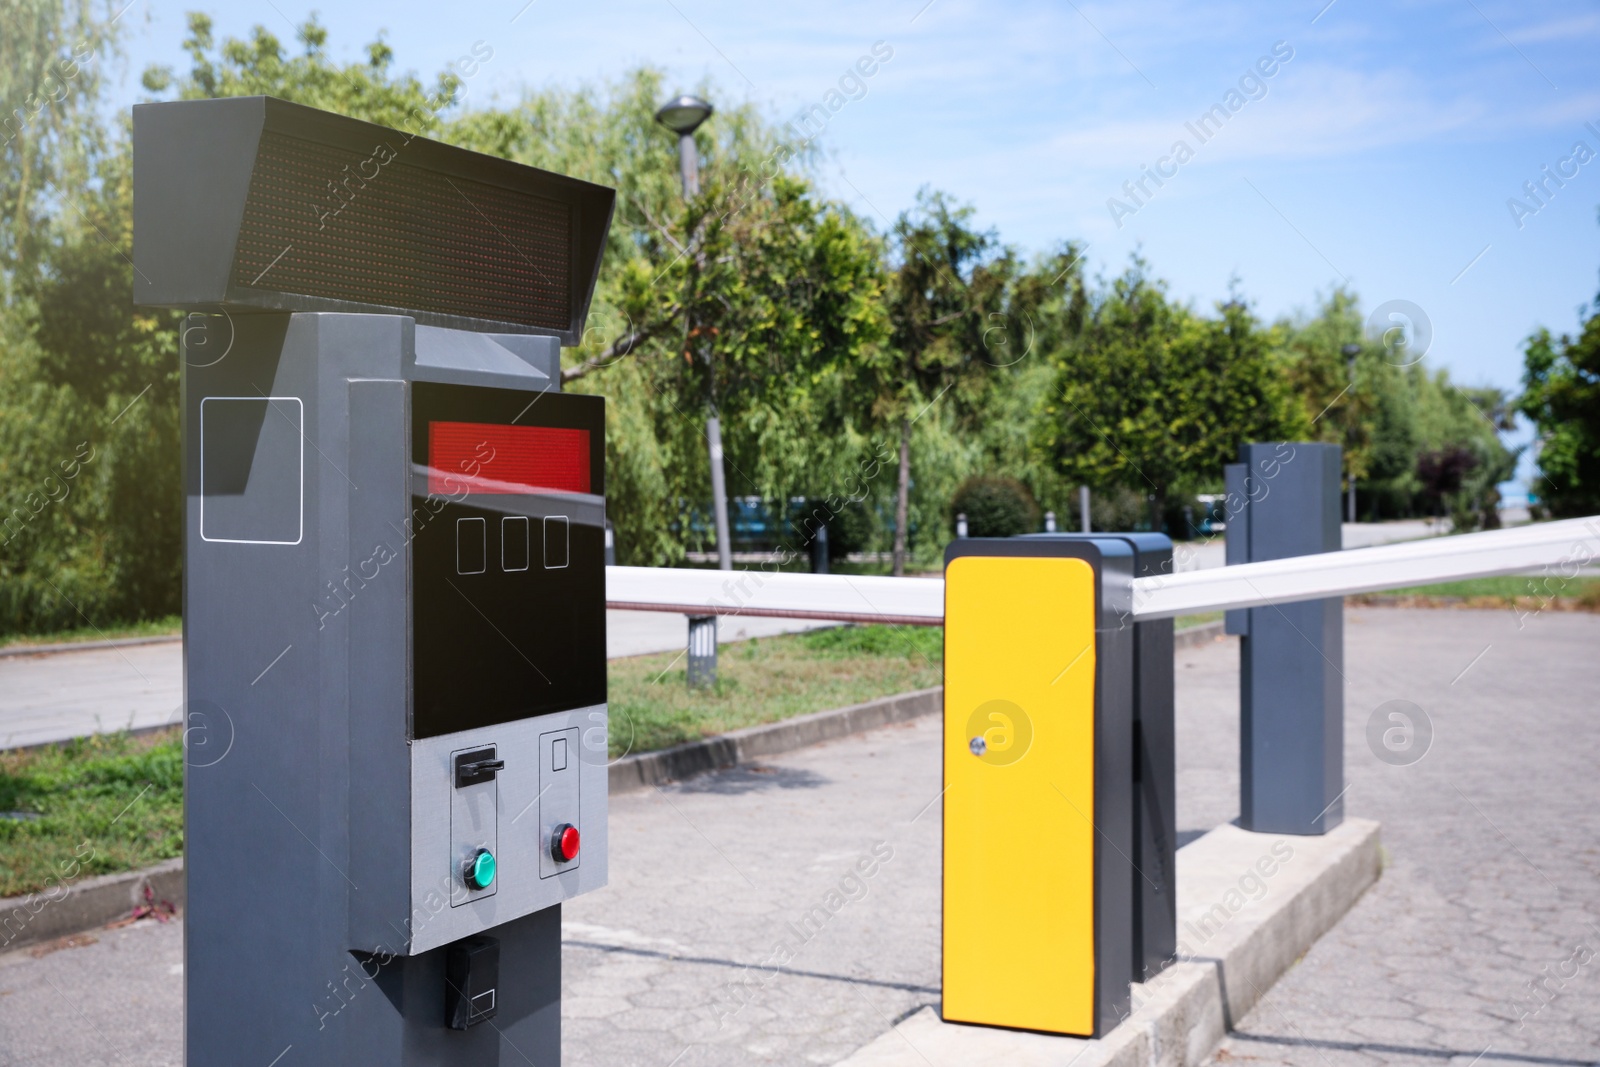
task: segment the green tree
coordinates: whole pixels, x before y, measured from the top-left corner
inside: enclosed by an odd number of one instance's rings
[[[1421,358],[1397,357],[1381,335],[1367,333],[1357,293],[1338,287],[1320,303],[1314,315],[1277,324],[1287,383],[1297,396],[1310,438],[1342,445],[1346,475],[1355,479],[1370,516],[1450,513],[1461,530],[1498,522],[1496,483],[1510,476],[1516,458],[1499,439],[1500,432],[1511,428],[1505,398],[1493,390],[1462,389],[1442,370],[1432,370]],[[1357,346],[1353,371],[1346,347]]]
[[[1386,368],[1380,371],[1387,380],[1385,387],[1377,389],[1372,411],[1371,449],[1364,477],[1358,478],[1358,489],[1367,497],[1369,518],[1375,520],[1385,514],[1396,516],[1406,513],[1420,489],[1416,475],[1417,459],[1421,449],[1417,391],[1410,379],[1421,370]]]
[[[970,537],[1011,537],[1037,530],[1038,508],[1031,494],[1020,481],[1010,477],[978,476],[967,479],[958,490],[952,501],[952,509],[959,515],[965,514]]]
[[[998,254],[995,234],[972,229],[973,208],[955,205],[945,194],[924,189],[919,193],[916,206],[898,216],[891,233],[893,266],[886,291],[891,331],[890,340],[857,369],[858,409],[867,426],[895,428],[899,438],[892,572],[903,575],[907,556],[913,424],[949,393],[953,407],[969,406],[981,392],[985,358],[984,333],[991,314],[1004,315],[1004,296],[1017,264],[1009,253]]]
[[[176,603],[176,419],[157,409],[172,377],[146,371],[160,361],[162,318],[131,316],[127,156],[96,114],[103,63],[116,54],[116,12],[109,6],[28,1],[8,5],[0,41],[0,93],[7,111],[0,121],[0,217],[0,487],[0,631],[82,626],[107,617],[170,610]],[[147,466],[152,454],[166,448],[166,468]],[[168,550],[146,550],[171,531]]]
[[[158,94],[174,91],[180,100],[267,95],[399,129],[435,136],[444,112],[460,101],[464,83],[453,68],[438,74],[431,92],[413,75],[392,73],[393,51],[380,38],[366,46],[366,63],[336,64],[326,52],[327,30],[313,17],[296,29],[296,37],[303,49],[298,55],[287,55],[282,40],[257,24],[248,41],[232,38],[216,42],[211,17],[194,11],[188,17],[188,36],[182,46],[190,58],[190,69],[180,77],[167,67],[153,66],[143,73],[144,88]]]
[[[1538,433],[1538,466],[1542,476],[1540,497],[1553,516],[1564,517],[1600,514],[1600,298],[1596,309],[1584,323],[1578,336],[1554,336],[1543,327],[1527,339],[1524,351],[1524,391],[1514,407],[1532,421]]]
[[[9,280],[20,267],[25,273],[49,235],[44,233],[52,206],[71,212],[90,181],[97,161],[106,149],[106,139],[94,110],[101,88],[104,62],[117,52],[117,22],[110,5],[96,5],[86,0],[8,0],[0,27],[0,219],[0,275]]]
[[[94,190],[81,197],[77,227],[59,227],[43,254],[43,270],[27,282],[35,313],[34,336],[38,346],[37,379],[71,399],[73,417],[96,452],[92,484],[100,495],[90,542],[98,546],[106,592],[90,599],[112,617],[135,618],[176,614],[180,609],[183,492],[180,482],[180,382],[177,338],[183,316],[173,311],[134,310],[130,301],[133,269],[127,254],[132,245],[132,174],[129,153],[118,151],[98,163]]]
[[[1288,381],[1298,395],[1311,440],[1341,445],[1344,475],[1361,486],[1378,493],[1403,482],[1407,493],[1415,493],[1416,442],[1409,437],[1406,426],[1385,420],[1413,415],[1415,411],[1393,401],[1397,392],[1406,390],[1405,366],[1393,362],[1381,336],[1367,337],[1358,294],[1343,286],[1335,288],[1321,303],[1314,317],[1279,324],[1284,343]],[[1383,470],[1378,469],[1380,447],[1386,449]],[[1353,345],[1357,350],[1353,358],[1347,350]],[[1386,434],[1380,446],[1379,433]]]
[[[569,358],[562,377],[573,389],[605,392],[611,413],[612,506],[621,561],[670,564],[682,556],[686,532],[709,481],[702,419],[712,405],[722,418],[731,495],[756,494],[782,507],[789,496],[833,492],[864,445],[849,424],[843,395],[846,370],[867,358],[886,336],[881,245],[856,217],[817,196],[806,178],[806,158],[750,105],[721,110],[696,132],[702,192],[686,204],[680,192],[674,136],[654,122],[654,110],[665,93],[661,72],[644,67],[603,89],[553,90],[530,94],[510,110],[469,112],[445,131],[446,138],[470,148],[611,185],[619,198],[585,341]]]
[[[1431,450],[1457,451],[1472,458],[1465,465],[1459,486],[1444,495],[1443,503],[1457,532],[1499,527],[1499,495],[1497,485],[1513,476],[1518,450],[1507,449],[1500,434],[1515,428],[1510,398],[1501,390],[1493,388],[1468,388],[1455,385],[1443,368],[1429,374],[1423,410],[1424,451],[1419,457],[1419,474],[1423,458]]]
[[[1150,279],[1145,262],[1138,259],[1096,297],[1077,340],[1052,354],[1057,376],[1036,424],[1036,446],[1067,484],[1128,487],[1148,496],[1152,525],[1159,530],[1168,495],[1181,486],[1216,483],[1223,465],[1235,458],[1240,442],[1297,437],[1304,424],[1284,380],[1274,338],[1237,299],[1219,306],[1217,318],[1202,318],[1168,299],[1164,283]]]

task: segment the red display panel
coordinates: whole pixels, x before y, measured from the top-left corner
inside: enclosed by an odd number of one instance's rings
[[[463,489],[472,494],[517,494],[547,492],[591,493],[590,433],[581,429],[430,420],[428,445],[429,493],[444,495],[459,494]]]

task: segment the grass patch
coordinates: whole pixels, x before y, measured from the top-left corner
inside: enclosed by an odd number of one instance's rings
[[[943,630],[936,627],[898,627],[873,625],[832,628],[799,634],[742,641],[719,649],[718,682],[713,689],[688,690],[682,654],[659,654],[612,661],[609,666],[610,743],[612,756],[655,750],[710,735],[941,684]]]
[[[1218,611],[1179,616],[1175,620],[1175,630],[1180,631],[1222,620],[1225,613]]]
[[[1583,611],[1600,613],[1600,578],[1523,575],[1467,579],[1363,594],[1350,598],[1355,604],[1495,609],[1508,608],[1520,611]]]
[[[101,628],[83,628],[39,634],[13,634],[0,636],[0,648],[63,643],[74,643],[112,639],[160,636],[179,636],[182,632],[181,616],[173,615],[124,625]]]
[[[174,729],[139,736],[101,735],[33,750],[0,752],[0,840],[0,897],[35,891],[97,875],[146,866],[181,854],[183,845],[181,731]]]
[[[1588,577],[1563,578],[1559,576],[1533,575],[1513,575],[1467,579],[1384,591],[1381,595],[1421,596],[1486,597],[1513,598],[1534,596],[1542,599],[1569,598],[1580,600],[1594,600],[1600,597],[1600,578]]]

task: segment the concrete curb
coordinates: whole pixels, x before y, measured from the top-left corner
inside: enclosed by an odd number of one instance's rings
[[[48,748],[65,746],[85,738],[121,735],[131,738],[135,738],[179,727],[181,722],[174,720],[166,722],[107,731],[47,741],[41,741],[18,745],[9,745],[0,741],[0,752],[30,752]]]
[[[609,766],[609,792],[614,795],[644,789],[718,769],[730,767],[867,730],[932,714],[942,710],[942,686],[886,697],[853,706],[814,713],[774,723],[755,726],[657,751],[623,757]]]
[[[631,792],[733,766],[882,726],[942,711],[942,686],[886,697],[854,706],[817,712],[779,722],[755,726],[657,751],[623,757],[610,766],[609,791],[612,795]],[[1175,635],[1176,650],[1204,645],[1224,637],[1224,623],[1220,620],[1183,630]]]
[[[977,1063],[1003,1063],[1015,1067],[1071,1064],[1082,1067],[1195,1067],[1207,1059],[1231,1028],[1304,953],[1347,912],[1380,875],[1379,824],[1368,820],[1349,819],[1324,837],[1304,837],[1249,833],[1231,825],[1217,828],[1178,852],[1179,960],[1149,983],[1134,986],[1134,1011],[1106,1037],[1094,1040],[944,1023],[932,1007],[923,1008],[841,1063],[838,1067],[962,1067]]]
[[[62,892],[54,890],[0,900],[0,954],[97,928],[131,914],[137,907],[146,904],[146,886],[155,903],[168,902],[181,912],[185,902],[184,861],[180,856],[145,869],[101,876],[77,882]]]
[[[30,645],[18,645],[0,648],[0,658],[127,647],[154,644],[182,642],[182,634],[172,634],[133,638],[124,638],[77,642]]]
[[[1200,646],[1225,637],[1225,621],[1217,620],[1177,631],[1174,636],[1174,649],[1179,650]]]

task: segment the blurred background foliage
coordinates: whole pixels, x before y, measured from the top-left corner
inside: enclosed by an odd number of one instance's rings
[[[670,566],[711,547],[704,420],[712,403],[722,417],[730,495],[760,502],[772,520],[762,542],[803,556],[818,513],[832,518],[835,547],[883,554],[895,570],[935,566],[952,531],[958,490],[1009,483],[1030,524],[1046,509],[1074,529],[1078,485],[1095,490],[1096,524],[1162,526],[1181,537],[1196,494],[1216,490],[1241,441],[1307,437],[1344,445],[1366,518],[1447,513],[1461,529],[1496,522],[1494,488],[1515,466],[1499,435],[1520,411],[1540,430],[1545,470],[1539,491],[1555,513],[1600,511],[1595,319],[1574,339],[1541,333],[1529,340],[1525,396],[1460,388],[1424,363],[1399,367],[1379,337],[1368,336],[1355,292],[1336,288],[1299,317],[1264,324],[1237,291],[1205,311],[1174,301],[1150,265],[1137,258],[1117,277],[1086,279],[1078,242],[1029,258],[976,225],[974,209],[930,188],[895,219],[859,217],[818,190],[815,149],[753,104],[722,108],[697,132],[702,192],[687,204],[680,193],[675,138],[652,119],[658,103],[681,88],[646,66],[611,84],[531,90],[512,103],[476,99],[473,80],[494,55],[482,44],[428,82],[400,68],[380,38],[353,64],[331,58],[325,29],[310,20],[289,45],[259,26],[247,40],[216,39],[206,15],[190,16],[187,69],[143,72],[150,99],[270,94],[615,187],[618,205],[585,338],[565,355],[565,388],[607,396],[609,503],[621,563]],[[0,632],[39,632],[166,616],[180,610],[179,314],[132,308],[130,119],[103,120],[102,73],[118,54],[117,10],[90,0],[10,0],[11,24],[0,38],[0,204]]]
[[[1040,514],[1032,495],[1022,483],[1013,478],[979,474],[964,481],[954,495],[951,506],[958,519],[965,518],[968,535],[974,537],[1011,537],[1038,531]]]

